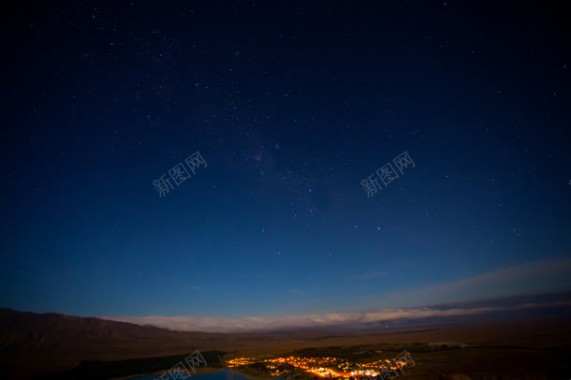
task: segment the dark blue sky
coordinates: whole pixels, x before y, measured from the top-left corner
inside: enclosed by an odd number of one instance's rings
[[[2,174],[0,306],[40,312],[55,311],[73,315],[186,316],[229,317],[287,315],[381,309],[570,289],[571,232],[570,31],[566,18],[570,6],[519,3],[383,1],[350,5],[346,2],[134,2],[73,2],[6,9],[2,26],[4,53],[2,79]],[[405,150],[417,164],[370,198],[359,183]],[[208,164],[162,198],[151,183],[198,150]],[[427,289],[447,289],[425,295]]]

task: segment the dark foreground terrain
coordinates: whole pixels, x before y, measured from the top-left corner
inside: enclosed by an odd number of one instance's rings
[[[228,362],[237,357],[262,358],[291,355],[302,357],[317,357],[334,356],[356,361],[387,359],[404,350],[409,351],[417,364],[400,377],[409,379],[571,379],[571,324],[567,318],[526,319],[399,328],[379,328],[375,331],[339,331],[225,334],[178,332],[92,318],[81,318],[50,314],[41,315],[2,309],[0,313],[0,379],[36,378],[83,379],[113,378],[145,373],[155,373],[168,369],[194,350],[200,350],[211,368],[221,368],[220,355]],[[252,378],[267,378],[271,376],[255,365],[236,369]],[[294,378],[313,378],[311,374],[297,373]]]

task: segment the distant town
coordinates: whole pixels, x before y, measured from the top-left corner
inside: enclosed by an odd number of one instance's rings
[[[301,372],[320,377],[332,379],[394,379],[404,373],[404,369],[415,365],[414,361],[408,352],[405,351],[392,359],[384,359],[360,363],[337,357],[323,357],[301,356],[290,355],[290,356],[266,358],[242,357],[231,359],[227,361],[228,368],[245,368],[255,369],[273,377],[277,377],[286,378],[290,375]]]

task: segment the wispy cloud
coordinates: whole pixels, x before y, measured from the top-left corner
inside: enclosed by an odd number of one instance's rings
[[[223,332],[256,331],[270,330],[287,328],[328,327],[326,326],[349,325],[395,320],[427,318],[432,317],[447,317],[477,315],[501,311],[530,309],[534,308],[552,306],[571,306],[571,302],[554,302],[542,304],[524,304],[516,306],[506,307],[449,308],[445,310],[427,307],[417,308],[379,310],[374,312],[354,313],[332,313],[312,314],[300,316],[243,317],[239,318],[221,317],[201,317],[183,316],[171,317],[159,316],[137,317],[108,317],[107,319],[145,325],[150,325],[173,330],[184,331]]]
[[[279,316],[223,317],[166,316],[122,317],[105,317],[109,319],[182,331],[234,332],[239,331],[255,331],[285,328],[299,328],[357,324],[402,319],[414,319],[434,317],[448,317],[476,315],[501,311],[532,309],[538,307],[571,305],[571,303],[566,301],[545,304],[529,303],[508,306],[452,307],[447,308],[420,306],[440,303],[444,300],[451,302],[466,302],[469,297],[473,300],[496,297],[538,292],[569,289],[571,274],[571,258],[562,258],[526,264],[491,272],[456,281],[438,284],[420,289],[413,289],[380,296],[375,304],[379,305],[404,299],[410,302],[415,300],[419,303],[405,308],[384,308],[372,311],[369,303],[369,311],[342,313],[318,313],[301,315]],[[521,284],[536,285],[522,288]]]
[[[361,308],[371,309],[371,305],[397,307],[414,307],[420,305],[431,305],[448,302],[471,301],[480,299],[504,297],[508,296],[567,290],[571,288],[571,257],[560,257],[556,258],[527,263],[482,274],[463,279],[431,285],[420,288],[415,288],[383,294],[371,297],[361,302]]]

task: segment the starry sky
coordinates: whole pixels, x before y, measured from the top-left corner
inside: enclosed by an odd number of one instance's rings
[[[571,289],[571,87],[571,30],[567,22],[570,6],[522,2],[398,1],[358,2],[326,1],[131,1],[11,5],[2,12],[2,174],[0,306],[36,312],[56,312],[84,316],[183,316],[227,318],[317,315],[410,307]],[[376,171],[390,163],[399,175],[385,185]],[[191,176],[177,185],[168,172],[178,166]],[[405,151],[414,163],[398,171],[394,160]],[[192,168],[184,161],[198,152],[204,160]],[[368,194],[361,182],[369,178],[379,187]],[[163,194],[152,184],[161,177],[169,187]]]

